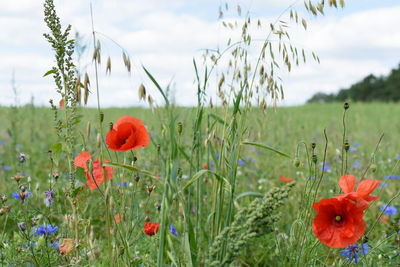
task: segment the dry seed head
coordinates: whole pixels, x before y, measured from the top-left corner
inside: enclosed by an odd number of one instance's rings
[[[154,106],[153,103],[154,105],[152,97],[149,95],[148,96],[148,103],[152,111],[153,111],[154,107]]]
[[[143,84],[140,84],[139,91],[139,96],[140,100],[146,100],[146,90]]]
[[[305,19],[303,17],[302,22],[303,26],[306,31],[307,28],[307,23]]]
[[[218,84],[218,89],[220,90],[223,84],[225,79],[224,74],[223,72],[220,80]]]
[[[237,11],[239,16],[241,16],[241,9],[240,5],[237,5]]]
[[[344,0],[341,0],[339,1],[341,8],[344,8],[345,5]]]
[[[81,100],[81,83],[80,76],[78,76],[76,80],[75,87],[74,89],[75,93],[76,100],[79,104]]]
[[[89,92],[90,81],[87,73],[85,73],[84,84],[84,104],[86,105],[87,103]]]
[[[110,55],[107,60],[106,69],[106,75],[108,71],[109,74],[111,74],[111,60]]]

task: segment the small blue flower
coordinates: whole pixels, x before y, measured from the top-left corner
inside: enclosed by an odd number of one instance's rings
[[[32,230],[32,234],[33,232],[36,236],[39,235],[49,235],[53,233],[57,232],[58,228],[58,226],[51,227],[53,226],[49,225],[39,225],[39,227],[34,227]]]
[[[358,142],[354,142],[353,145],[354,147],[358,147],[360,144]]]
[[[357,148],[356,148],[352,146],[350,146],[349,149],[350,152],[354,152],[354,153],[358,152]]]
[[[392,216],[396,214],[397,212],[397,208],[394,206],[388,206],[384,212],[386,214],[389,216]],[[383,211],[385,209],[386,205],[387,204],[383,204],[380,209],[381,210]]]
[[[397,155],[399,156],[395,156],[397,157],[394,159],[399,160],[400,160],[400,155]]]
[[[178,234],[177,235],[177,231],[173,225],[171,223],[170,227],[170,231],[176,238]]]
[[[0,145],[1,147],[4,143],[4,141],[0,140]]]
[[[388,186],[389,185],[385,182],[386,183],[381,183],[379,186],[380,190],[382,188],[387,188]]]
[[[389,175],[385,176],[386,181],[388,179],[399,179],[400,177],[399,175]]]
[[[325,165],[323,169],[323,165],[321,165],[320,170],[323,171],[321,170],[328,171],[332,168],[330,168],[330,163],[328,160],[326,163],[325,161]]]
[[[354,164],[353,162],[353,166],[355,169],[359,169],[361,166],[361,165],[359,160],[355,160]]]
[[[218,143],[222,143],[222,140],[221,139],[217,137],[217,141]]]
[[[57,249],[59,249],[59,242],[57,241],[53,242],[55,243],[51,243],[50,242],[49,247],[53,247]]]
[[[218,159],[220,158],[220,154],[218,152],[216,155],[217,160]]]
[[[345,249],[340,251],[343,257],[347,258],[349,263],[351,263],[352,259],[354,258],[355,263],[357,263],[359,262],[359,258],[358,253],[362,253],[360,254],[364,256],[368,253],[369,249],[368,245],[369,244],[365,243],[361,246],[359,246],[355,244],[349,246]]]
[[[12,167],[4,165],[3,168],[4,173],[5,172],[11,170],[12,168]]]
[[[239,157],[238,164],[241,166],[245,165],[245,162],[241,159]]]

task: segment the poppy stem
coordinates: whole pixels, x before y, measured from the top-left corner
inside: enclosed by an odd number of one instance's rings
[[[361,177],[360,176],[360,180],[361,182],[364,178],[372,163],[378,148],[384,136],[384,133],[382,133],[377,143],[374,151],[371,156],[369,163],[363,173]]]

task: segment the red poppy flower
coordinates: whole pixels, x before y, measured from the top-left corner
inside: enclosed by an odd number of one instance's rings
[[[108,147],[113,150],[120,151],[126,151],[148,146],[149,142],[149,135],[142,121],[138,119],[131,116],[124,116],[117,120],[113,127],[106,135],[106,143]]]
[[[293,179],[280,175],[279,174],[279,179],[284,182],[287,183],[293,182]]]
[[[101,167],[99,162],[99,158],[93,162],[93,171],[91,175],[87,170],[87,164],[86,166],[87,161],[91,159],[91,156],[89,152],[84,151],[79,154],[74,160],[75,164],[75,168],[80,167],[84,169],[87,180],[88,185],[90,189],[91,190],[95,189],[103,183],[103,178],[104,174],[103,169],[105,170],[105,174],[106,180],[107,181],[112,178],[113,167]],[[104,160],[104,162],[108,162],[110,161]],[[96,185],[97,182],[97,187]]]
[[[364,220],[363,219],[363,209],[359,208],[351,201],[347,199],[334,197],[329,199],[324,199],[313,205],[313,207],[317,213],[312,225],[313,232],[322,243],[330,247],[337,248],[343,248],[356,242],[364,233],[366,229]]]
[[[202,166],[203,169],[208,169],[208,166],[205,162]]]
[[[156,234],[159,230],[159,223],[157,223],[153,224],[152,222],[145,222],[144,227],[144,231],[146,234],[151,236]]]
[[[357,207],[363,209],[363,210],[368,208],[371,201],[377,200],[381,196],[376,196],[370,195],[375,189],[379,185],[380,181],[374,180],[364,180],[358,184],[357,191],[353,192],[356,185],[356,177],[352,175],[344,174],[339,180],[339,185],[342,190],[345,194],[339,194],[338,197],[341,198],[345,198],[349,200],[354,201]]]
[[[65,105],[64,104],[64,99],[61,99],[59,102],[59,110],[60,110],[64,109]]]
[[[115,214],[114,216],[116,223],[119,223],[121,219],[121,218],[120,214]]]

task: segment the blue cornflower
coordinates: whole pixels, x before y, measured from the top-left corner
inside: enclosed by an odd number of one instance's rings
[[[358,152],[357,148],[356,148],[352,146],[350,146],[349,149],[350,152],[354,152],[354,153]]]
[[[221,139],[217,137],[217,141],[218,143],[222,143],[222,140]]]
[[[400,177],[399,175],[389,175],[385,176],[386,181],[388,179],[399,179]]]
[[[323,171],[321,170],[328,171],[332,168],[330,168],[330,163],[328,160],[326,163],[325,161],[325,165],[323,169],[323,165],[321,165],[320,170]]]
[[[369,249],[368,245],[369,244],[365,243],[361,246],[359,246],[355,244],[349,246],[345,249],[340,251],[343,257],[347,258],[349,263],[351,262],[354,257],[355,264],[359,262],[359,258],[358,253],[362,253],[360,254],[364,256],[368,253]]]
[[[359,169],[361,166],[361,165],[359,160],[355,160],[354,164],[353,162],[353,166],[355,169]]]
[[[57,249],[59,249],[59,243],[57,240],[53,243],[51,243],[50,242],[49,247],[53,247]]]
[[[12,196],[16,199],[20,199],[24,200],[28,198],[31,193],[32,192],[27,191],[26,192],[16,193],[12,193]]]
[[[217,160],[218,158],[219,160],[220,155],[218,152],[216,155]]]
[[[386,214],[389,216],[392,216],[396,214],[397,212],[397,208],[394,206],[388,206],[384,212]],[[386,205],[387,204],[383,204],[380,209],[381,210],[383,211],[385,209]]]
[[[358,147],[360,144],[358,142],[354,142],[353,145],[354,147]]]
[[[116,184],[117,186],[128,187],[129,184],[126,182],[122,182],[118,183],[118,181]]]
[[[176,238],[177,236],[177,231],[173,225],[171,223],[170,227],[170,231]]]
[[[3,171],[8,171],[12,169],[12,167],[4,165],[3,167]]]
[[[400,155],[397,155],[399,156],[395,156],[397,157],[394,159],[399,160],[400,160]]]
[[[50,225],[39,225],[39,227],[35,227],[32,229],[32,233],[34,233],[36,235],[49,235],[56,232],[58,230],[58,226],[51,227],[53,226]]]
[[[4,143],[4,141],[0,140],[0,145],[1,147]]]
[[[239,157],[238,164],[242,166],[245,165],[245,162],[241,159]]]
[[[380,190],[383,186],[383,188],[387,188],[388,186],[388,184],[386,182],[384,183],[379,184],[379,185]]]

